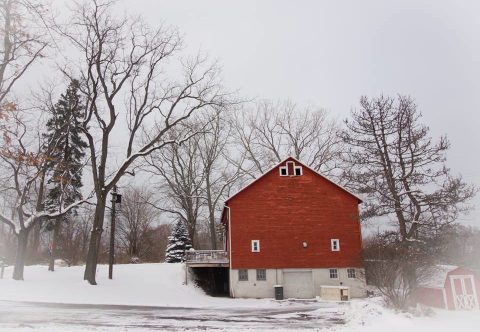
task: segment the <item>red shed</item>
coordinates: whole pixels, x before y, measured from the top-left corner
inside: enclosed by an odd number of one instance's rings
[[[472,310],[479,309],[480,297],[480,278],[478,274],[470,269],[447,265],[439,265],[434,268],[431,276],[418,287],[415,296],[417,303],[433,307],[451,310]]]

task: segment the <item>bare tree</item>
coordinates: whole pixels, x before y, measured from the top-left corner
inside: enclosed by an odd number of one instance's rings
[[[17,238],[17,246],[13,278],[17,280],[23,280],[23,273],[25,262],[25,256],[30,232],[34,226],[43,220],[49,220],[61,217],[86,201],[82,200],[76,201],[67,206],[62,206],[55,210],[46,211],[43,206],[43,193],[46,165],[50,160],[52,153],[56,148],[56,141],[52,140],[43,145],[41,133],[28,126],[28,122],[23,119],[18,112],[14,112],[2,138],[2,148],[0,152],[0,164],[2,168],[2,173],[6,175],[4,191],[14,197],[11,216],[1,212],[0,221],[8,226]],[[49,146],[45,150],[44,146]]]
[[[144,260],[148,262],[163,262],[165,259],[165,253],[168,242],[168,238],[170,234],[170,225],[166,224],[160,224],[152,229],[149,236],[153,239],[151,249],[146,254]]]
[[[279,162],[289,156],[299,159],[314,169],[328,175],[333,175],[334,171],[338,166],[340,152],[342,147],[341,141],[337,136],[338,128],[335,122],[329,119],[326,111],[322,109],[302,108],[290,102],[279,102],[263,101],[256,104],[255,109],[239,114],[236,121],[236,136],[238,143],[249,162],[242,167],[244,172],[255,178],[262,174]]]
[[[347,129],[341,133],[342,139],[350,146],[345,158],[350,167],[342,175],[348,179],[352,188],[359,193],[366,195],[363,215],[364,219],[380,216],[389,216],[394,218],[399,233],[403,242],[413,242],[433,236],[445,226],[454,222],[460,213],[468,211],[469,207],[466,203],[476,194],[476,188],[464,182],[460,176],[454,177],[445,165],[447,149],[451,146],[444,135],[436,143],[429,135],[429,128],[420,122],[421,116],[413,100],[405,95],[394,98],[382,96],[371,99],[363,96],[360,101],[360,109],[352,113],[352,119],[346,121]]]
[[[226,115],[219,113],[209,122],[206,128],[206,133],[198,136],[199,155],[201,162],[203,171],[204,183],[202,187],[202,191],[205,199],[210,237],[210,244],[212,249],[217,249],[219,244],[218,236],[220,224],[218,222],[223,206],[223,200],[226,199],[231,189],[243,175],[242,168],[244,155],[234,156],[234,145],[232,141],[232,135],[233,129],[230,122],[227,119]],[[235,157],[235,162],[231,162]]]
[[[46,9],[41,3],[25,0],[0,0],[0,22],[2,34],[2,41],[0,45],[0,115],[6,110],[14,108],[13,102],[8,96],[17,82],[37,60],[41,58],[47,46],[44,27],[39,19]]]
[[[76,265],[83,260],[87,252],[88,242],[94,211],[90,205],[83,205],[81,208],[77,209],[75,214],[69,216],[65,222],[56,224],[54,229],[47,233],[49,244],[55,243],[58,257],[72,265]],[[57,231],[57,241],[53,242],[51,237],[55,236],[55,231]]]
[[[241,160],[236,159],[235,164],[231,162],[235,156],[232,139],[232,127],[227,115],[220,112],[211,115],[192,118],[187,126],[199,129],[203,127],[203,132],[198,134],[181,147],[172,147],[160,155],[156,154],[151,156],[149,163],[148,171],[158,176],[162,179],[159,185],[160,191],[166,199],[162,204],[156,206],[163,211],[173,214],[175,218],[179,218],[187,225],[190,236],[195,246],[199,246],[197,227],[199,222],[206,221],[210,237],[210,248],[215,249],[219,246],[218,240],[219,226],[218,219],[225,199],[233,185],[238,181],[241,175]]]
[[[68,39],[81,55],[78,70],[82,79],[82,88],[87,100],[83,125],[83,130],[89,143],[93,182],[95,186],[96,210],[87,258],[84,277],[90,284],[95,285],[96,267],[108,194],[126,172],[130,171],[137,160],[169,145],[175,144],[180,145],[196,133],[188,132],[173,140],[168,138],[168,133],[194,113],[213,108],[223,108],[228,102],[228,97],[219,84],[217,66],[207,64],[207,60],[199,56],[191,60],[179,61],[177,67],[173,61],[181,43],[178,33],[172,29],[162,27],[155,29],[146,25],[141,18],[112,16],[115,6],[111,1],[89,0],[75,10],[66,30],[59,27],[60,33]],[[125,149],[122,160],[116,166],[112,157],[120,154],[112,148],[111,141],[114,136],[118,138],[123,136]],[[182,73],[182,80],[170,80],[167,73]]]
[[[155,222],[158,222],[159,214],[152,204],[153,194],[144,188],[138,188],[132,187],[123,192],[122,199],[116,231],[123,250],[129,258],[137,257],[141,259],[148,257],[152,248],[154,240],[152,235]]]
[[[148,166],[145,170],[160,180],[155,184],[158,194],[162,197],[162,201],[155,203],[155,207],[159,210],[173,215],[174,219],[180,219],[187,227],[192,242],[195,244],[197,223],[201,217],[201,211],[203,204],[202,188],[204,180],[204,173],[200,158],[199,147],[198,143],[199,135],[197,135],[181,145],[171,145],[159,153],[152,154],[148,160]],[[185,123],[185,125],[176,129],[180,132],[187,130],[192,126]],[[171,132],[173,138],[177,133]]]
[[[343,174],[351,188],[366,197],[362,216],[363,220],[385,215],[394,221],[399,239],[399,247],[402,251],[401,255],[395,256],[391,266],[395,269],[389,276],[389,290],[401,285],[395,294],[399,295],[400,303],[415,289],[420,277],[418,267],[415,263],[421,257],[425,247],[425,240],[433,238],[447,226],[454,223],[459,214],[469,210],[468,201],[476,194],[476,188],[465,183],[460,176],[453,176],[445,164],[446,159],[445,154],[449,147],[448,139],[443,135],[436,143],[429,135],[429,128],[420,122],[421,115],[411,97],[401,96],[394,98],[381,96],[373,99],[362,97],[360,101],[360,109],[352,113],[352,121],[346,121],[347,129],[340,135],[349,146],[344,159],[349,166]],[[378,271],[388,271],[385,266]]]
[[[404,246],[397,232],[386,231],[386,232],[375,234],[368,237],[364,242],[364,253],[367,282],[371,285],[375,286],[382,295],[387,305],[396,309],[405,310],[408,306],[413,304],[413,296],[419,283],[428,281],[435,273],[435,265],[436,257],[435,248],[425,244],[418,246],[413,250]],[[411,279],[411,271],[414,271],[415,279],[414,283]]]
[[[19,81],[37,61],[44,57],[48,42],[48,29],[41,17],[47,12],[46,6],[42,2],[26,0],[0,0],[0,28],[2,32],[2,39],[0,43],[0,131],[5,130],[6,123],[12,115],[10,115],[18,109],[13,95],[15,88]],[[37,247],[38,241],[39,227],[36,227],[36,233],[33,248]]]

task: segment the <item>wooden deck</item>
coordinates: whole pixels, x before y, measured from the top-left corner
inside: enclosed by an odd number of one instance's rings
[[[229,261],[228,256],[226,251],[222,250],[197,250],[193,251],[186,251],[186,263],[188,267],[229,267]]]

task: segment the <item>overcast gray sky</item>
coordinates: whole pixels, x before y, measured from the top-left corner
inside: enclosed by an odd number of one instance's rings
[[[360,95],[377,96],[382,93],[392,95],[399,93],[411,95],[416,101],[434,137],[447,133],[452,145],[448,155],[448,164],[455,173],[461,173],[467,181],[480,186],[480,158],[478,145],[480,139],[480,1],[402,0],[298,1],[274,0],[120,0],[126,12],[141,14],[153,25],[164,24],[177,26],[185,37],[186,51],[193,55],[200,50],[218,60],[223,69],[225,85],[231,90],[239,90],[241,95],[251,98],[288,99],[301,104],[309,104],[328,109],[331,115],[340,121],[348,116],[351,109],[357,107]],[[480,195],[472,202],[479,207],[469,215],[462,218],[464,224],[480,226]],[[53,0],[55,4],[72,5],[68,0]],[[53,74],[45,67],[39,70],[49,77]]]
[[[338,119],[346,118],[352,108],[357,107],[360,95],[375,96],[381,94],[408,94],[414,97],[433,135],[447,134],[452,144],[447,163],[455,173],[462,173],[469,182],[480,184],[479,157],[480,128],[480,1],[399,0],[395,1],[312,1],[246,0],[238,1],[212,0],[207,1],[123,0],[128,11],[142,13],[153,25],[162,22],[177,26],[185,36],[186,43],[192,52],[200,49],[219,61],[224,70],[225,85],[232,89],[240,89],[241,93],[250,97],[281,99],[290,99],[299,103],[308,103],[326,108]],[[475,224],[480,220],[480,208],[465,218],[464,223]],[[474,203],[479,206],[480,200],[477,196]]]

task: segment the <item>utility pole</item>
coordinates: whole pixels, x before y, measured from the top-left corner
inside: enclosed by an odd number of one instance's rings
[[[114,258],[115,236],[115,225],[116,207],[116,203],[121,203],[121,195],[117,193],[117,188],[116,184],[113,188],[111,195],[112,195],[111,219],[110,232],[110,237],[109,260],[109,279],[113,279],[113,270]]]

